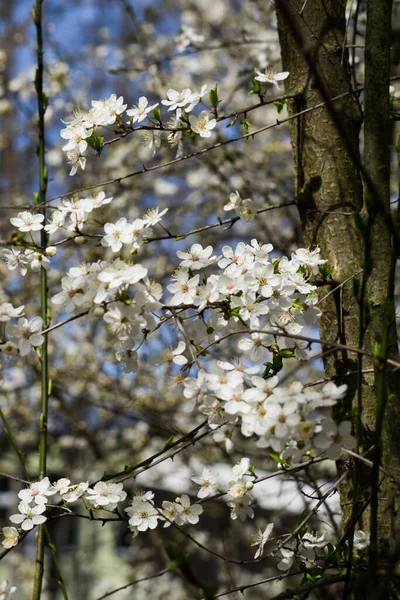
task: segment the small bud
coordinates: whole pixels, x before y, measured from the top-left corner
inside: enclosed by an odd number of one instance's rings
[[[49,257],[51,257],[55,256],[57,252],[57,248],[54,246],[48,246],[45,251],[45,255]]]
[[[103,317],[106,311],[105,310],[102,306],[96,306],[93,311],[93,315],[96,317],[101,318]]]
[[[181,503],[181,499],[182,498],[178,497],[175,499],[175,503],[180,504]]]
[[[87,238],[83,236],[78,236],[74,238],[74,242],[79,245],[82,245],[87,243]]]
[[[248,491],[252,490],[254,486],[253,482],[249,481],[247,482],[246,483],[246,488]]]

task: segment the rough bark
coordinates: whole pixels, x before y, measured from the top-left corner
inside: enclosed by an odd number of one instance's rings
[[[368,42],[372,57],[367,54],[366,61],[370,61],[368,85],[375,92],[369,96],[369,107],[366,111],[366,168],[372,181],[374,194],[367,184],[367,201],[363,207],[363,192],[360,174],[359,135],[362,119],[362,112],[356,94],[307,114],[289,123],[295,171],[295,190],[303,228],[305,245],[312,247],[318,246],[333,268],[332,278],[343,285],[321,303],[320,335],[323,339],[363,348],[372,353],[375,341],[381,338],[388,319],[387,297],[394,271],[390,269],[391,237],[380,202],[388,202],[389,169],[387,140],[389,124],[388,106],[377,116],[378,98],[388,98],[387,40],[390,29],[390,0],[369,0],[375,7],[373,33]],[[350,73],[345,43],[345,0],[276,0],[276,6],[283,67],[290,75],[286,82],[286,92],[297,96],[288,102],[289,115],[351,90]],[[350,388],[346,401],[337,407],[335,416],[340,419],[351,416],[357,428],[357,410],[361,410],[360,435],[362,453],[375,443],[376,402],[374,373],[364,374],[357,390],[357,376],[343,378]],[[398,474],[399,458],[400,422],[398,404],[399,382],[392,381],[383,433],[383,455],[385,467]],[[356,487],[349,481],[340,489],[344,531],[357,512],[352,507],[353,499],[360,505],[370,497],[370,471],[358,466]],[[381,550],[385,539],[398,537],[397,509],[389,480],[385,480],[380,490],[378,515]],[[326,357],[325,368],[328,375],[343,375],[358,368],[371,369],[374,360],[365,358],[359,363],[355,354],[337,352]],[[369,531],[370,510],[366,509],[356,526]],[[395,329],[391,326],[388,347],[389,354],[397,353]],[[361,230],[354,217],[363,214],[365,228]],[[321,288],[321,299],[329,292],[330,288]],[[368,262],[368,276],[360,274]],[[375,198],[377,191],[383,198]],[[339,462],[339,471],[344,466]]]

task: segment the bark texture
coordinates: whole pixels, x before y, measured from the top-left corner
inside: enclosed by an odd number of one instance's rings
[[[393,316],[389,315],[393,306],[392,292],[393,270],[390,266],[392,253],[391,234],[384,216],[382,201],[389,207],[389,125],[388,80],[389,76],[388,39],[391,0],[369,0],[370,18],[366,60],[370,65],[366,71],[367,85],[373,92],[369,96],[365,114],[366,156],[365,167],[373,184],[374,194],[367,184],[365,203],[360,173],[359,135],[363,117],[357,95],[349,96],[291,121],[290,131],[295,172],[295,190],[303,228],[305,246],[318,247],[333,268],[332,278],[343,285],[320,303],[323,313],[319,324],[321,338],[364,349],[373,354],[375,340],[381,340],[384,329],[389,321],[388,354],[394,356],[398,352]],[[290,75],[286,82],[286,92],[297,96],[288,102],[288,112],[292,115],[337,95],[351,91],[350,72],[345,42],[345,0],[276,0],[276,6],[283,67]],[[358,409],[361,414],[360,427],[361,453],[375,444],[376,405],[374,373],[368,373],[357,383],[357,376],[342,379],[350,387],[346,401],[335,410],[337,419],[352,417],[357,429]],[[389,374],[388,380],[390,387],[383,431],[383,461],[388,470],[399,476],[400,458],[400,386],[397,375]],[[386,540],[390,537],[390,561],[392,566],[398,548],[399,528],[395,493],[389,479],[385,479],[380,487],[378,515],[380,548],[381,555],[388,554]],[[359,510],[352,509],[353,500],[361,507],[370,497],[370,470],[358,466],[357,482],[348,482],[340,489],[344,531]],[[324,360],[327,375],[342,375],[360,368],[370,369],[375,365],[373,359],[364,357],[359,363],[356,354],[335,351]],[[370,512],[368,507],[359,520],[357,527],[369,531]],[[331,288],[322,287],[319,296],[323,299]],[[365,587],[357,597],[367,598]],[[364,228],[355,222],[363,216]],[[381,99],[387,106],[380,112]],[[339,461],[339,471],[344,467]]]

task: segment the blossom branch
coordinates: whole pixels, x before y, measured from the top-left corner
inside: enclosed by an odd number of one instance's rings
[[[80,188],[48,199],[47,202],[51,202],[58,199],[68,197],[81,192],[91,190],[96,188],[103,187],[116,183],[118,184],[122,181],[142,174],[148,172],[164,169],[197,156],[201,156],[208,152],[232,143],[246,139],[252,138],[253,136],[296,119],[310,112],[320,109],[326,105],[328,101],[323,101],[315,105],[279,121],[277,118],[275,122],[260,128],[250,133],[222,141],[197,151],[169,161],[161,164],[147,167],[143,165],[142,169],[129,173],[123,176],[107,180],[103,182]],[[331,103],[341,99],[350,95],[361,93],[365,88],[361,87],[356,90],[343,93],[334,97],[329,100]],[[400,76],[396,78],[400,79]]]

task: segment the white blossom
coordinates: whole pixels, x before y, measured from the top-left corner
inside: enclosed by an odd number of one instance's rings
[[[218,478],[217,474],[213,472],[210,468],[204,466],[201,476],[197,477],[192,477],[192,481],[197,484],[201,486],[197,494],[198,497],[202,499],[213,495],[217,492]]]
[[[217,122],[215,118],[210,118],[210,113],[207,111],[202,111],[198,117],[191,115],[189,116],[189,120],[191,128],[193,132],[201,136],[199,137],[207,138],[211,136],[211,132],[216,126]]]
[[[38,213],[34,214],[28,211],[22,211],[24,212],[19,212],[17,217],[10,219],[11,224],[18,228],[22,232],[37,231],[43,229],[43,222],[45,218],[43,214]]]
[[[356,530],[354,533],[353,541],[353,545],[355,549],[361,551],[368,547],[370,543],[370,535],[361,530]]]
[[[14,527],[3,527],[2,529],[2,533],[4,537],[2,544],[4,548],[9,549],[17,545],[19,540],[18,530]]]
[[[97,506],[106,507],[110,510],[113,510],[117,504],[125,499],[127,495],[123,488],[123,483],[108,483],[101,481],[96,483],[93,488],[88,488],[85,493],[85,497],[92,505]]]
[[[192,304],[195,298],[199,281],[199,274],[191,278],[187,269],[180,269],[176,278],[176,282],[167,286],[168,291],[174,294],[170,301],[172,305],[187,304]]]
[[[0,586],[0,599],[3,600],[9,600],[12,594],[17,590],[17,586],[12,586],[7,580],[3,580]]]
[[[160,104],[157,103],[153,105],[148,105],[148,100],[144,95],[139,98],[138,104],[134,106],[130,109],[125,112],[132,120],[132,125],[136,122],[139,123],[143,121],[147,116],[153,110]]]
[[[44,341],[44,337],[41,333],[43,321],[41,317],[35,317],[29,321],[23,317],[17,320],[19,324],[15,325],[8,323],[6,327],[6,332],[17,345],[21,356],[24,357],[29,353],[32,347],[36,347],[42,345]]]
[[[51,486],[49,478],[45,477],[40,481],[31,483],[29,487],[20,491],[18,494],[18,496],[23,502],[28,504],[32,502],[39,504],[45,504],[48,500],[47,496],[51,496],[54,492]]]
[[[289,76],[289,72],[285,71],[283,72],[278,72],[272,67],[267,67],[263,73],[257,69],[256,70],[257,75],[255,79],[261,82],[265,82],[273,84],[279,90],[279,86],[278,82],[285,80]]]
[[[269,538],[273,528],[274,524],[272,523],[267,525],[264,531],[259,528],[253,538],[252,546],[259,546],[255,554],[255,560],[263,555],[264,547]]]
[[[19,514],[15,514],[10,516],[10,521],[17,524],[20,524],[22,529],[26,531],[33,529],[33,527],[43,523],[48,519],[41,513],[45,513],[46,507],[44,503],[38,504],[32,507],[27,502],[21,502],[18,506]]]

